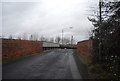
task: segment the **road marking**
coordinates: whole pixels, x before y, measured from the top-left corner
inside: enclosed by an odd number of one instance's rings
[[[82,79],[81,75],[80,74],[75,61],[72,55],[73,54],[69,54],[70,67],[72,73],[73,79]]]
[[[68,53],[64,54],[67,55],[67,54]]]

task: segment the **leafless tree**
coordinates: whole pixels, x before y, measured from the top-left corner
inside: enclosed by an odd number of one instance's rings
[[[28,36],[27,33],[23,33],[22,38],[24,40],[28,40]]]
[[[38,41],[39,36],[37,35],[39,34],[33,34],[33,39],[36,41]]]
[[[43,36],[41,36],[40,39],[40,41],[48,41],[48,39]]]
[[[11,35],[13,34],[9,35],[9,39],[13,39],[13,35]]]
[[[17,37],[18,40],[21,40],[21,36],[19,34]]]
[[[39,35],[37,34],[32,34],[29,36],[29,40],[31,40],[38,41],[39,39]]]
[[[60,43],[61,39],[58,35],[55,39],[56,44],[57,43]]]
[[[54,43],[54,38],[50,38],[49,42],[50,42]]]
[[[29,40],[33,40],[33,35],[30,35]]]
[[[70,39],[68,38],[63,38],[63,44],[66,44],[64,45],[70,44]]]
[[[34,40],[34,35],[32,33],[29,38],[29,40]]]

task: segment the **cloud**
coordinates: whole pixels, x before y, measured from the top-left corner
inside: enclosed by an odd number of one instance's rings
[[[64,28],[68,28],[64,30],[64,35],[67,37],[74,35],[75,39],[75,40],[79,41],[83,40],[88,39],[88,31],[93,27],[90,21],[88,21],[86,13],[87,12],[86,10],[88,7],[88,0],[40,0],[40,2],[6,2],[2,3],[2,14],[3,12],[2,19],[3,29],[2,31],[4,35],[14,34],[29,33],[27,34],[37,33],[40,35],[45,35],[43,36],[50,37],[61,36],[62,29]],[[69,29],[72,25],[73,29],[71,30]]]

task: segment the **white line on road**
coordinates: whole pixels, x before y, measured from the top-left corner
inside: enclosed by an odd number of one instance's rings
[[[67,55],[69,53],[64,54]]]
[[[80,74],[75,61],[72,55],[73,54],[69,54],[70,67],[72,73],[73,79],[82,79],[81,75]]]

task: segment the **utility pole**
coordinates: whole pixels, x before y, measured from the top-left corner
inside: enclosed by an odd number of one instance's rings
[[[101,8],[102,0],[99,0],[99,24],[100,22],[99,27],[99,62],[101,62],[101,55],[102,57],[101,52],[101,30],[102,18]]]
[[[99,15],[100,19],[100,24],[101,26],[102,19],[101,12],[101,8],[102,0],[99,0],[99,9],[100,17]]]
[[[63,28],[62,30],[62,45],[63,43]]]
[[[73,36],[71,36],[71,47],[73,43]]]
[[[74,27],[70,27],[68,28],[63,28],[62,31],[62,45],[63,43],[63,37],[64,29],[72,29]]]

